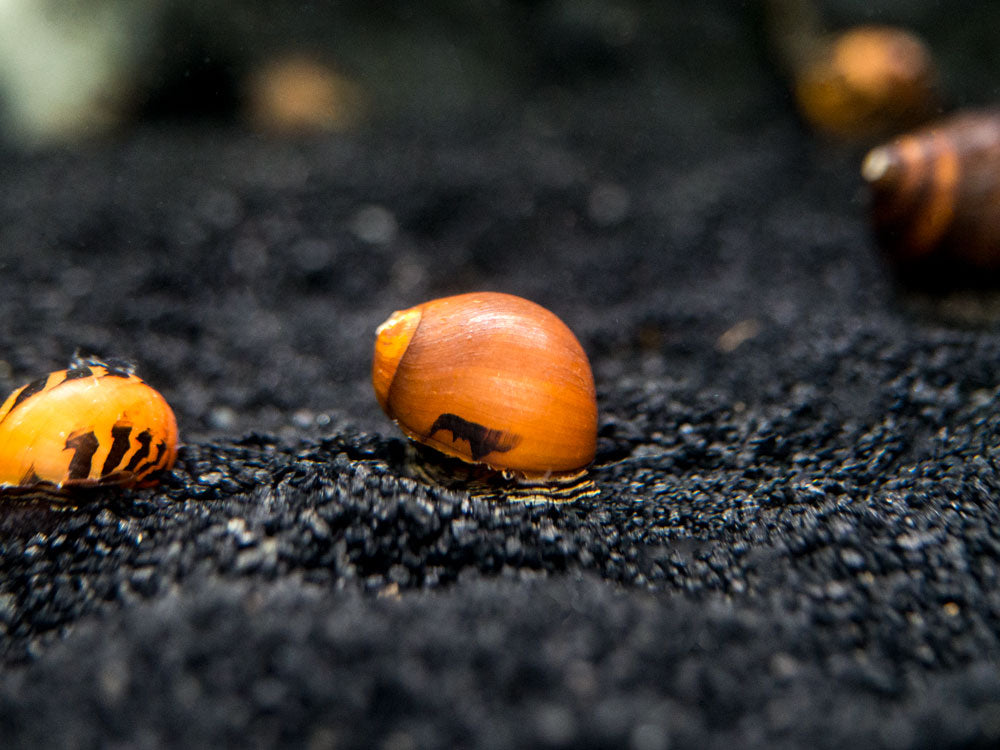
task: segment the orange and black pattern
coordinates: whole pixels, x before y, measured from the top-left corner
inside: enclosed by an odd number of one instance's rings
[[[91,361],[74,361],[70,368],[51,373],[15,390],[0,407],[0,489],[45,486],[65,487],[109,485],[130,486],[152,484],[159,472],[171,468],[176,458],[178,434],[174,415],[162,396],[125,367]]]

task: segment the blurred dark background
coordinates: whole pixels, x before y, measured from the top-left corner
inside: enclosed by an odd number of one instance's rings
[[[637,0],[514,0],[431,1],[418,7],[406,2],[195,2],[187,0],[9,0],[0,11],[0,83],[6,135],[19,144],[72,143],[87,135],[120,131],[142,122],[197,118],[234,121],[264,130],[293,130],[266,111],[269,86],[295,86],[278,77],[282,63],[294,60],[312,64],[298,72],[315,87],[313,128],[350,129],[387,121],[405,121],[409,127],[448,128],[455,119],[530,116],[532,107],[592,89],[643,91],[655,110],[658,97],[687,100],[693,117],[710,115],[737,128],[760,116],[761,108],[782,107],[766,31],[770,1],[644,2]],[[938,61],[949,106],[981,105],[996,96],[1000,66],[1000,9],[985,0],[868,2],[829,0],[812,4],[831,30],[861,23],[898,23],[925,37]]]

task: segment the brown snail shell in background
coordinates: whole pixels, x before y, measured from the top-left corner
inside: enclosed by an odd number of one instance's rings
[[[372,375],[377,401],[408,437],[465,462],[482,464],[527,480],[558,480],[578,477],[595,458],[597,423],[596,395],[589,360],[575,336],[557,316],[533,302],[508,294],[481,292],[436,299],[394,314],[377,329]]]
[[[941,260],[983,271],[1000,271],[1000,109],[959,114],[898,138],[869,152],[863,161],[861,173],[871,189],[871,216],[876,237],[892,258],[903,265]]]
[[[862,141],[883,137],[915,126],[930,119],[939,108],[938,78],[932,57],[926,45],[919,37],[901,28],[871,25],[855,27],[817,42],[808,56],[797,64],[794,72],[796,100],[803,117],[815,129],[838,139]]]

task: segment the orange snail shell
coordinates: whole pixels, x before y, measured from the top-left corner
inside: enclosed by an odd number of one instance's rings
[[[408,437],[453,457],[505,471],[528,480],[558,479],[578,476],[593,461],[596,450],[597,411],[594,381],[587,357],[575,336],[559,318],[541,306],[513,295],[484,292],[441,298],[395,313],[378,328],[372,374],[377,401]]]
[[[75,363],[70,369],[53,372],[14,391],[0,407],[0,489],[7,491],[45,486],[61,488],[113,485],[127,487],[154,483],[155,474],[171,468],[176,458],[178,435],[174,414],[161,395],[129,371],[96,363]]]
[[[877,239],[896,260],[906,263],[946,257],[982,270],[1000,271],[1000,110],[959,114],[898,138],[869,152],[862,165],[862,176],[869,184],[872,196],[872,219]]]
[[[882,136],[919,124],[933,116],[939,100],[936,70],[929,50],[921,39],[908,31],[895,27],[871,25],[855,27],[832,37],[830,41],[818,44],[815,51],[796,71],[796,97],[803,117],[818,129],[834,137],[859,140]]]

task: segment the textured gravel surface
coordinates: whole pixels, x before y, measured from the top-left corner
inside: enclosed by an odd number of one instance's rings
[[[0,198],[0,385],[10,389],[65,363],[76,347],[132,359],[175,408],[185,443],[176,469],[157,490],[97,494],[72,507],[11,500],[0,517],[0,734],[4,747],[538,747],[719,748],[742,747],[995,747],[1000,741],[1000,332],[995,294],[982,290],[937,298],[897,288],[868,236],[855,152],[816,144],[799,128],[774,81],[758,70],[755,87],[725,101],[690,99],[652,79],[568,99],[538,97],[524,111],[443,133],[397,126],[351,135],[286,143],[228,129],[149,128],[81,151],[3,156]],[[374,328],[392,311],[439,295],[477,289],[517,292],[553,309],[573,328],[592,357],[601,411],[596,497],[561,505],[488,502],[416,479],[416,457],[376,405],[367,379]]]

